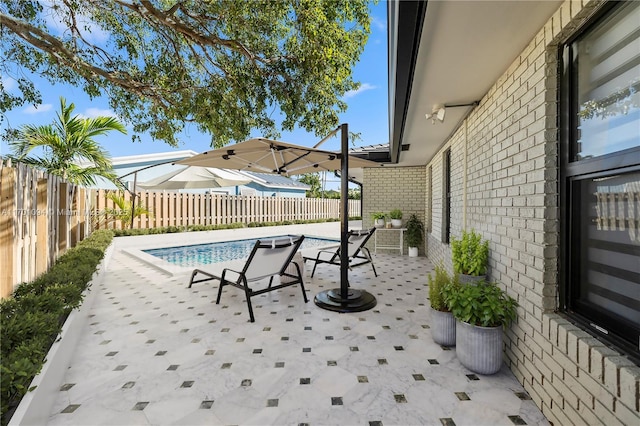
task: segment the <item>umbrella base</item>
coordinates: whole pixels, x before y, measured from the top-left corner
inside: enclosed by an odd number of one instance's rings
[[[323,309],[339,312],[358,312],[371,309],[376,306],[377,301],[373,295],[364,290],[360,290],[349,288],[348,291],[348,295],[346,299],[342,299],[340,287],[335,289],[327,290],[319,293],[315,296],[314,301],[316,305]]]

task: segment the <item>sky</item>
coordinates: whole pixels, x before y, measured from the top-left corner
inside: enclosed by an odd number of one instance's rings
[[[353,71],[354,80],[361,82],[360,90],[345,94],[344,99],[348,106],[347,111],[340,116],[341,123],[348,123],[350,132],[360,133],[362,139],[351,142],[355,146],[363,146],[386,143],[389,137],[388,120],[387,40],[386,1],[381,1],[376,5],[371,5],[372,18],[371,33],[366,47]],[[0,125],[0,134],[8,126],[15,128],[25,124],[39,125],[53,123],[59,110],[59,97],[64,96],[68,103],[75,103],[75,113],[88,117],[115,115],[109,108],[106,97],[91,99],[78,87],[59,84],[53,85],[44,79],[34,76],[34,81],[41,92],[43,101],[41,105],[26,105],[7,112],[4,120]],[[181,137],[182,143],[177,149],[161,141],[154,140],[147,134],[140,135],[142,142],[131,142],[132,127],[127,126],[128,136],[113,131],[107,135],[95,138],[113,157],[187,150],[201,152],[210,149],[210,136],[198,132],[194,127],[183,132]],[[314,146],[321,138],[302,130],[291,132],[282,132],[279,140],[306,146]],[[322,145],[323,149],[340,150],[340,136],[330,139]],[[10,154],[10,150],[4,142],[0,142],[0,155]],[[12,84],[3,78],[4,85]],[[263,136],[253,132],[252,137]]]

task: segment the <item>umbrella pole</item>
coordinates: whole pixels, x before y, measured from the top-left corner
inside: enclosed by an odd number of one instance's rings
[[[349,155],[348,150],[348,123],[340,125],[341,135],[341,233],[340,258],[340,288],[328,290],[318,293],[314,299],[315,304],[324,309],[340,312],[358,312],[371,309],[376,306],[377,302],[374,296],[366,291],[351,288],[348,279],[349,262],[348,247],[349,226],[348,195],[348,159]]]

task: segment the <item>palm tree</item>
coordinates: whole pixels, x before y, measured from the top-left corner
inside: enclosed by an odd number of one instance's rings
[[[132,202],[125,200],[123,192],[112,192],[107,194],[107,198],[113,202],[115,208],[107,208],[98,219],[98,226],[106,225],[112,222],[120,222],[122,230],[129,228],[132,223],[134,218],[140,217],[143,215],[152,215],[151,211],[144,205],[137,205],[132,209]]]
[[[76,106],[72,103],[67,106],[65,99],[60,97],[60,111],[57,115],[57,121],[52,124],[39,126],[25,125],[18,130],[16,138],[8,143],[14,154],[16,160],[44,170],[50,174],[60,176],[68,182],[81,185],[95,185],[95,177],[101,176],[119,185],[113,170],[109,154],[93,138],[107,133],[114,130],[126,134],[126,129],[116,118],[103,116],[92,118],[83,118],[71,114]],[[35,148],[42,148],[42,154],[38,156],[28,156]],[[89,161],[93,166],[81,167],[76,164],[80,161]]]

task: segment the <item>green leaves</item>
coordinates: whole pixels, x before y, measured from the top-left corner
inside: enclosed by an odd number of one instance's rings
[[[22,284],[16,288],[11,298],[0,301],[0,393],[2,424],[7,424],[7,413],[18,404],[34,377],[41,369],[46,355],[51,345],[57,337],[68,314],[81,303],[84,291],[113,236],[111,231],[97,231],[61,256],[49,271],[31,282]]]
[[[457,290],[460,285],[456,276],[451,277],[442,264],[434,267],[434,272],[432,276],[431,272],[428,276],[429,298],[431,307],[435,310],[446,312],[450,311],[447,301],[451,293]]]
[[[45,2],[22,0],[20,8],[14,8],[14,0],[0,0],[0,63],[5,63],[3,73],[18,79],[22,67],[36,72],[53,82],[62,82],[80,86],[91,96],[107,95],[112,109],[137,132],[148,131],[152,137],[177,147],[181,142],[175,137],[187,123],[194,123],[198,129],[211,134],[213,146],[220,147],[231,141],[245,140],[253,129],[267,138],[280,136],[272,113],[277,107],[282,113],[282,130],[290,131],[297,127],[323,136],[339,124],[339,114],[347,109],[342,95],[360,85],[352,79],[352,70],[363,51],[370,31],[369,0],[237,1],[233,0],[164,2],[120,2],[89,0],[82,2]],[[35,103],[40,94],[33,87],[22,84],[20,96],[12,96],[0,85],[0,113],[26,103]],[[52,7],[64,30],[51,32],[44,17],[53,14]],[[78,16],[84,17],[84,26],[78,27]]]
[[[507,295],[494,283],[486,283],[482,282],[476,285],[462,285],[445,294],[445,303],[453,314],[455,318],[463,322],[484,327],[507,326],[515,319],[517,303],[515,299]]]
[[[53,175],[61,176],[68,182],[81,185],[94,185],[96,176],[101,176],[118,184],[111,163],[108,152],[92,139],[114,130],[126,133],[124,126],[116,119],[112,117],[101,117],[86,119],[73,114],[74,104],[67,105],[65,99],[60,97],[60,111],[57,115],[58,119],[54,124],[38,126],[26,125],[14,133],[7,134],[8,144],[17,160],[43,170]],[[93,165],[81,167],[76,164],[79,160],[89,162]],[[38,148],[42,149],[42,153],[34,157],[28,155]]]
[[[469,231],[463,230],[461,239],[452,238],[451,243],[453,268],[455,272],[461,274],[478,276],[485,275],[488,263],[489,250],[488,241],[483,241],[481,235],[473,230]]]
[[[406,237],[407,243],[409,247],[417,247],[423,242],[424,228],[423,224],[420,220],[415,214],[411,214],[405,225],[406,229]]]

